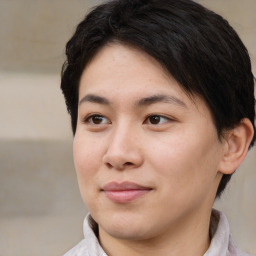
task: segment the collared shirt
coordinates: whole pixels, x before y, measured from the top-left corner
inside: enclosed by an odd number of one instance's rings
[[[213,210],[211,216],[210,233],[211,241],[210,246],[206,252],[203,256],[249,256],[249,255],[241,251],[235,244],[230,234],[230,231],[228,221],[225,215],[217,210]],[[73,248],[63,256],[107,256],[107,255],[102,248],[96,236],[90,226],[88,221],[89,213],[85,218],[83,226],[84,234],[84,239]]]

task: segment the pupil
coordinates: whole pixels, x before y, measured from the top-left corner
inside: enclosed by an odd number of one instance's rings
[[[151,116],[150,118],[150,122],[153,124],[158,124],[160,121],[160,117],[158,116]]]
[[[92,119],[94,124],[100,124],[102,121],[102,117],[100,116],[94,116]]]

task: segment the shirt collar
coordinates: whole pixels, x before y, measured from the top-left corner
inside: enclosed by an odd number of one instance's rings
[[[213,209],[212,211],[210,225],[210,233],[211,241],[210,246],[204,255],[205,256],[246,256],[247,254],[242,253],[236,246],[230,234],[230,231],[228,221],[226,217],[223,213]],[[87,245],[88,251],[93,253],[89,255],[106,256],[107,255],[102,248],[94,232],[90,226],[89,221],[89,213],[85,219],[83,225],[85,239]]]

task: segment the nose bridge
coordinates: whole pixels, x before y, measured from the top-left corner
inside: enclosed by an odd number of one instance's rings
[[[104,163],[111,167],[118,169],[122,169],[126,166],[139,166],[142,162],[142,157],[138,141],[139,136],[138,135],[138,131],[137,126],[124,120],[119,122],[115,127],[113,127],[111,135],[109,139],[109,144],[106,152],[103,159]]]
[[[119,147],[124,149],[129,147],[132,141],[131,140],[132,137],[136,135],[136,133],[135,129],[132,124],[126,123],[124,119],[123,121],[118,124],[113,130],[112,139],[112,143],[114,147]]]

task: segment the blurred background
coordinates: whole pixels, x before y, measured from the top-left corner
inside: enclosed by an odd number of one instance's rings
[[[64,47],[78,23],[85,15],[90,7],[96,5],[102,1],[78,0],[73,1],[63,0],[0,0],[0,163],[0,256],[62,255],[82,239],[82,222],[87,210],[80,197],[73,165],[72,154],[72,137],[70,125],[63,97],[60,90],[60,74],[61,66],[64,60]],[[233,177],[221,199],[217,201],[215,207],[225,212],[229,220],[234,239],[241,248],[256,255],[256,151],[254,147],[248,155],[246,160]],[[256,72],[256,0],[198,0],[198,2],[224,16],[237,31],[247,47],[252,58],[254,75]]]

